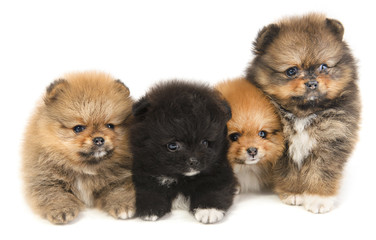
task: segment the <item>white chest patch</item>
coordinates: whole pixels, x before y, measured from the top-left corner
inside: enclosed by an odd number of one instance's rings
[[[93,197],[91,189],[88,188],[83,182],[81,178],[77,178],[75,183],[77,190],[76,194],[79,199],[85,203],[88,207],[92,207],[93,205]]]
[[[312,115],[306,118],[297,118],[295,121],[294,126],[294,130],[297,132],[293,135],[288,137],[290,141],[289,150],[289,155],[298,166],[300,168],[304,160],[310,153],[312,149],[316,144],[316,139],[311,137],[306,129],[306,128],[316,116],[315,114]]]
[[[254,165],[247,165],[235,164],[234,169],[236,176],[240,185],[240,191],[241,193],[250,192],[257,192],[261,190],[261,184],[259,181],[259,174],[260,170],[258,166]]]

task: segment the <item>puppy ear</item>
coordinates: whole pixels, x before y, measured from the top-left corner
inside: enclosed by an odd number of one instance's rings
[[[132,111],[133,115],[137,117],[138,116],[145,114],[150,106],[149,100],[145,97],[142,97],[142,98],[135,103],[134,103],[132,107]]]
[[[57,100],[59,95],[63,93],[65,88],[67,87],[68,83],[65,79],[58,79],[53,82],[47,87],[46,92],[44,99],[45,104],[49,104]]]
[[[232,113],[230,105],[227,101],[223,99],[222,101],[221,99],[221,108],[226,118],[226,121],[229,121],[232,117]]]
[[[337,20],[333,19],[326,18],[326,25],[335,36],[336,36],[339,41],[342,41],[344,33],[344,28],[341,22]]]
[[[280,30],[280,28],[278,25],[274,24],[268,24],[270,25],[264,27],[262,30],[260,30],[256,39],[253,43],[254,48],[253,50],[254,54],[259,55],[260,55],[264,54],[267,47],[271,44],[274,39],[278,34]]]
[[[130,91],[128,87],[119,79],[116,79],[115,81],[115,85],[116,83],[119,87],[119,91],[126,91],[124,92],[128,95],[130,95]]]

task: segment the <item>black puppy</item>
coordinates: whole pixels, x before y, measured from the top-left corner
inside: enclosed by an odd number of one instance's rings
[[[231,168],[226,157],[228,148],[227,132],[226,123],[231,117],[231,110],[227,102],[220,97],[219,93],[205,85],[190,83],[176,80],[160,84],[151,89],[146,95],[133,105],[133,113],[135,117],[135,123],[131,128],[131,147],[134,155],[133,172],[133,179],[136,191],[136,215],[145,220],[154,221],[170,212],[173,200],[180,194],[189,200],[189,208],[197,220],[203,223],[214,223],[221,220],[233,201],[236,182]]]

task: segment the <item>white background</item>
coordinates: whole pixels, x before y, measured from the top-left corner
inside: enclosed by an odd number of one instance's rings
[[[354,1],[254,1],[182,1],[20,1],[0,1],[0,88],[1,130],[0,145],[1,149],[0,188],[0,239],[36,238],[43,239],[112,239],[173,239],[235,238],[258,239],[339,239],[343,237],[362,239],[375,239],[375,184],[376,166],[375,149],[375,75],[375,8],[370,2]],[[347,166],[342,188],[335,208],[332,212],[321,215],[314,215],[299,207],[283,205],[275,195],[249,194],[238,197],[222,223],[211,225],[201,225],[189,213],[179,210],[156,222],[144,222],[137,219],[121,221],[113,218],[97,210],[88,209],[81,213],[76,221],[64,226],[55,226],[33,214],[24,201],[21,189],[20,170],[20,146],[25,125],[37,101],[51,81],[70,71],[85,70],[100,70],[110,73],[127,84],[135,98],[141,97],[152,84],[165,79],[178,78],[214,83],[243,74],[248,62],[252,59],[251,44],[260,28],[283,17],[317,10],[341,21],[345,27],[345,37],[359,62],[360,86],[363,104],[363,117],[359,143]]]

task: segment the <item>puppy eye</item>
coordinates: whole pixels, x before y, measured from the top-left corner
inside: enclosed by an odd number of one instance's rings
[[[173,152],[175,152],[179,150],[180,149],[180,145],[176,142],[171,142],[167,144],[167,147],[168,151]]]
[[[114,124],[106,124],[106,127],[110,129],[114,129],[115,128]]]
[[[80,125],[75,126],[73,127],[73,131],[76,133],[79,133],[85,130],[86,128],[87,127]]]
[[[234,142],[238,140],[241,135],[242,134],[235,132],[237,133],[233,133],[229,135],[230,140]]]
[[[202,139],[201,144],[205,146],[203,147],[208,147],[209,143],[208,140],[203,140]]]
[[[266,138],[267,134],[267,132],[263,131],[261,131],[257,134],[262,138]]]
[[[322,72],[328,69],[328,68],[327,64],[321,64],[319,68],[319,71]]]
[[[292,67],[286,70],[286,74],[288,77],[292,77],[296,75],[297,75],[298,71],[298,68],[296,67]]]

